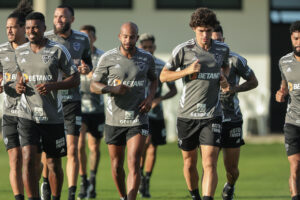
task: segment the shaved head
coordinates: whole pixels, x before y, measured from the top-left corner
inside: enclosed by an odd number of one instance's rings
[[[136,33],[134,34],[138,35],[138,27],[135,23],[131,22],[127,22],[123,24],[122,25],[120,29],[120,33],[127,32]]]

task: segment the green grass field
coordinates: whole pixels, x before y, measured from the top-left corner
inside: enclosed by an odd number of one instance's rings
[[[267,144],[261,145],[247,144],[242,149],[240,163],[240,178],[236,186],[236,200],[268,200],[272,199],[279,200],[286,200],[290,199],[288,185],[289,167],[283,144]],[[156,200],[181,199],[191,199],[186,187],[182,171],[183,166],[181,153],[176,144],[172,143],[159,148],[157,163],[151,181],[151,191],[152,199]],[[110,170],[110,164],[106,145],[102,141],[101,154],[101,161],[97,178],[97,199],[106,200],[117,200],[119,198],[112,180]],[[14,199],[10,186],[8,176],[9,172],[8,157],[3,144],[0,144],[0,200],[12,200]],[[225,181],[225,175],[222,160],[222,155],[220,155],[218,164],[219,182],[216,193],[215,199],[221,199],[220,194]],[[67,181],[65,176],[62,196],[62,200],[67,200]],[[199,159],[199,172],[201,172],[201,159]]]

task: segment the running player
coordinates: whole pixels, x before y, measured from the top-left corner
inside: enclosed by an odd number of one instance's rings
[[[248,91],[257,87],[258,83],[257,79],[253,71],[247,64],[247,60],[234,52],[230,52],[229,56],[230,70],[228,75],[226,78],[230,86],[228,91],[221,91],[221,103],[224,117],[222,124],[222,129],[221,146],[223,149],[223,155],[224,163],[226,171],[227,182],[224,186],[222,196],[223,200],[232,200],[234,193],[234,186],[239,176],[239,172],[238,165],[240,153],[240,146],[245,144],[243,139],[242,126],[243,121],[238,98],[237,93],[242,92]],[[214,30],[212,35],[212,39],[224,42],[223,30],[221,26],[217,26]],[[239,83],[241,76],[245,81],[244,83],[240,84]]]
[[[158,87],[156,91],[155,97],[152,103],[152,108],[149,113],[149,135],[147,138],[145,147],[142,155],[140,167],[141,167],[141,181],[139,191],[141,193],[142,197],[149,198],[151,197],[149,190],[150,182],[150,178],[152,174],[156,160],[157,146],[166,144],[166,135],[164,119],[162,107],[162,101],[171,98],[177,94],[177,90],[174,82],[168,82],[167,85],[169,89],[169,92],[162,96],[162,83],[158,80]],[[140,35],[140,43],[139,47],[149,52],[153,55],[156,49],[155,41],[155,37],[150,34],[145,33]],[[157,77],[159,77],[161,71],[165,64],[165,62],[155,57],[154,56]],[[145,164],[145,175],[143,174],[144,166]]]
[[[88,36],[82,32],[76,31],[71,29],[71,25],[74,21],[74,10],[71,6],[61,5],[55,9],[53,22],[54,24],[54,30],[48,31],[45,35],[47,38],[63,45],[67,48],[70,53],[75,65],[77,66],[78,70],[81,74],[88,74],[92,66],[90,46]],[[80,97],[79,87],[68,90],[63,90],[63,99],[64,123],[67,134],[67,163],[66,170],[68,181],[69,192],[68,199],[73,200],[75,199],[76,188],[79,169],[78,152],[78,144],[81,122],[81,95]],[[43,172],[44,182],[42,186],[42,196],[47,200],[49,192],[49,187],[47,187],[47,172],[45,167],[45,171]]]
[[[19,46],[27,42],[27,40],[25,37],[25,19],[26,15],[33,11],[30,3],[24,0],[19,3],[17,8],[8,16],[6,23],[6,32],[8,37],[8,41],[0,45],[0,78],[1,82],[4,81],[4,100],[3,106],[2,127],[3,140],[7,150],[9,158],[10,172],[9,176],[12,189],[14,196],[16,200],[24,200],[24,188],[22,178],[22,151],[20,145],[19,134],[17,129],[18,123],[18,111],[17,107],[20,99],[20,95],[16,93],[14,86],[16,78],[16,68],[15,49]],[[3,89],[1,85],[0,87],[1,93]],[[36,162],[40,164],[40,160]],[[4,73],[4,79],[2,78]]]
[[[300,200],[300,178],[299,174],[300,168],[300,124],[299,126],[300,118],[300,81],[299,77],[300,71],[300,21],[296,21],[290,25],[291,43],[292,41],[293,52],[290,53],[282,57],[279,62],[279,66],[281,73],[282,79],[280,88],[276,94],[276,102],[284,102],[287,95],[289,95],[288,105],[287,110],[285,121],[284,129],[285,139],[285,146],[290,166],[290,175],[289,184],[292,200]]]
[[[148,118],[147,113],[150,110],[157,86],[157,78],[155,72],[155,65],[154,60],[151,54],[136,47],[136,43],[138,39],[138,28],[136,24],[129,22],[121,26],[119,37],[121,44],[119,48],[115,48],[107,52],[101,57],[93,76],[91,86],[91,91],[98,94],[108,93],[106,112],[105,133],[105,140],[108,146],[111,162],[112,175],[121,199],[135,200],[140,182],[140,169],[139,165],[142,152],[148,132]],[[125,172],[123,167],[125,156],[125,146],[127,146],[127,159],[129,172],[127,179],[127,193],[125,186]],[[147,79],[150,79],[149,93],[145,99],[145,91],[148,82]]]
[[[196,38],[190,40],[177,46],[172,52],[172,56],[163,69],[160,76],[160,81],[165,82],[173,81],[182,78],[184,84],[181,98],[179,104],[177,124],[178,136],[178,145],[182,152],[184,164],[184,174],[189,191],[192,196],[193,200],[197,200],[201,199],[198,187],[199,175],[198,177],[197,162],[198,147],[200,144],[200,149],[203,169],[202,188],[203,200],[212,200],[214,195],[218,180],[217,175],[217,161],[220,148],[222,115],[222,110],[219,101],[219,93],[220,87],[228,87],[226,80],[220,73],[222,67],[228,68],[228,61],[229,49],[226,44],[211,39],[213,28],[219,24],[215,14],[212,10],[205,8],[199,8],[191,15],[190,26],[195,33]],[[179,67],[180,71],[176,71]]]
[[[49,40],[44,37],[44,33],[46,29],[45,23],[45,19],[42,13],[35,12],[27,15],[25,28],[27,37],[30,42],[19,46],[16,50],[16,55],[19,72],[16,87],[17,94],[21,94],[19,110],[18,114],[19,120],[19,130],[21,137],[21,142],[23,157],[23,180],[29,199],[39,199],[38,182],[34,172],[36,171],[34,163],[38,147],[42,144],[43,149],[46,154],[53,199],[60,199],[60,197],[63,181],[63,173],[61,163],[61,157],[66,155],[66,144],[63,121],[63,114],[61,100],[61,96],[58,92],[59,89],[68,89],[79,85],[79,76],[76,67],[72,61],[69,53],[66,48],[59,44]],[[62,81],[62,72],[67,77]]]
[[[79,171],[81,178],[80,191],[78,195],[79,199],[90,198],[96,198],[96,176],[99,162],[100,158],[100,142],[103,135],[103,131],[105,118],[104,113],[104,104],[102,95],[95,94],[90,92],[90,83],[92,76],[92,71],[87,75],[81,75],[81,84],[80,89],[82,100],[81,110],[82,112],[82,122],[78,145]],[[94,26],[90,25],[85,25],[80,28],[80,31],[87,34],[89,38],[90,42],[90,46],[92,55],[92,62],[94,67],[97,66],[100,56],[105,52],[93,46],[96,39],[96,30]],[[85,143],[86,133],[88,133],[88,145],[90,152],[89,158],[90,162],[90,177],[88,182],[87,178],[87,171],[86,166],[87,162],[87,158],[85,150]]]

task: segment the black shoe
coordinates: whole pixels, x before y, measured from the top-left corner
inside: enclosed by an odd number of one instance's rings
[[[142,196],[144,194],[145,188],[145,176],[141,175],[141,178],[139,187],[138,191]]]
[[[45,182],[42,182],[41,187],[41,200],[51,200],[51,191],[49,183]]]
[[[95,199],[96,198],[95,185],[96,184],[89,184],[87,191],[87,198],[90,199]]]
[[[144,180],[145,180],[144,183],[144,193],[142,193],[142,197],[145,198],[151,198],[150,191],[149,193],[150,183],[150,177],[148,177],[146,176]]]
[[[81,200],[87,198],[87,191],[88,185],[88,181],[81,181],[80,187],[80,191],[77,197],[78,200]]]
[[[233,200],[234,194],[234,186],[230,186],[227,182],[224,186],[223,190],[222,195],[223,200]]]

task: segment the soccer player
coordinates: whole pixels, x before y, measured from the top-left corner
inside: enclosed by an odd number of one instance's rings
[[[221,146],[223,149],[223,155],[224,163],[226,171],[227,182],[224,186],[222,196],[223,200],[232,200],[234,193],[234,186],[239,176],[239,172],[238,165],[240,153],[240,146],[245,144],[243,139],[242,124],[243,123],[242,114],[239,106],[238,93],[248,91],[257,87],[258,83],[257,79],[253,71],[247,64],[247,60],[234,52],[230,52],[229,56],[230,64],[230,69],[229,73],[226,78],[230,86],[227,91],[221,91],[221,99],[220,97],[224,118],[223,117],[222,129]],[[224,42],[223,30],[221,26],[216,26],[212,34],[212,39]],[[239,84],[241,76],[245,80],[246,80],[243,84]]]
[[[19,129],[21,137],[21,143],[23,154],[23,180],[29,199],[39,200],[38,183],[35,173],[35,157],[38,148],[41,144],[46,155],[50,183],[53,199],[60,199],[60,197],[63,181],[63,173],[61,163],[61,157],[66,155],[66,141],[64,132],[63,115],[61,100],[61,96],[58,90],[63,89],[68,89],[79,85],[79,77],[76,66],[72,62],[70,55],[66,48],[59,44],[49,40],[44,37],[44,33],[46,29],[45,23],[45,19],[42,13],[36,12],[29,14],[26,18],[25,30],[29,42],[17,47],[16,52],[17,66],[19,70],[16,87],[16,92],[21,95],[19,110],[18,114],[19,120]],[[62,72],[67,77],[62,81]]]
[[[74,63],[77,67],[80,74],[88,74],[92,66],[91,54],[89,40],[87,35],[81,32],[77,31],[71,29],[71,25],[74,21],[74,10],[72,7],[65,5],[61,5],[55,9],[53,22],[54,26],[54,30],[49,31],[44,35],[49,39],[64,45],[69,51]],[[76,188],[79,169],[78,152],[78,144],[81,122],[81,99],[79,87],[78,87],[62,91],[63,101],[64,124],[67,132],[67,164],[66,169],[68,181],[69,192],[68,199],[73,200],[75,199]],[[49,197],[49,188],[47,182],[47,172],[45,167],[44,173],[43,171],[44,182],[42,186],[42,195],[45,200]]]
[[[82,122],[79,139],[78,148],[79,168],[79,172],[81,179],[80,191],[78,195],[79,199],[90,198],[96,198],[96,176],[99,162],[100,158],[100,142],[103,135],[103,131],[105,118],[104,113],[104,104],[102,95],[95,94],[90,92],[90,83],[92,76],[92,71],[87,75],[81,75],[81,84],[80,89],[82,100],[81,108],[82,114]],[[96,30],[94,26],[90,25],[85,25],[80,28],[80,31],[87,34],[89,38],[90,42],[90,47],[92,55],[92,62],[94,67],[96,67],[100,57],[104,52],[93,45],[96,40]],[[85,143],[86,133],[88,133],[88,145],[90,152],[89,158],[90,162],[90,177],[88,182],[87,178],[87,171],[86,166],[87,162],[87,158],[85,150]]]
[[[162,145],[166,144],[166,135],[164,119],[162,108],[162,101],[171,98],[177,94],[177,90],[174,82],[168,82],[167,85],[169,89],[168,93],[162,96],[162,84],[159,80],[158,87],[156,91],[155,97],[152,103],[152,108],[148,114],[149,116],[149,135],[147,138],[145,147],[142,156],[140,165],[141,171],[141,181],[139,191],[143,197],[150,198],[151,196],[149,191],[150,179],[152,173],[155,165],[157,149],[158,145]],[[155,41],[155,37],[150,34],[144,33],[139,37],[140,43],[139,47],[149,52],[153,55],[156,49]],[[157,76],[159,77],[161,71],[165,64],[165,62],[155,57],[154,56],[155,63],[155,67]],[[145,177],[143,172],[145,164]]]
[[[119,39],[121,43],[120,47],[111,50],[102,55],[93,76],[91,84],[91,91],[98,94],[103,94],[108,93],[105,116],[106,116],[105,129],[105,140],[108,145],[109,155],[110,153],[112,175],[121,199],[135,200],[140,182],[140,160],[142,152],[148,132],[148,118],[147,113],[150,110],[157,86],[157,78],[155,72],[155,65],[154,60],[151,54],[136,47],[136,43],[138,39],[138,29],[137,25],[131,22],[127,22],[120,27]],[[127,146],[127,160],[129,172],[127,178],[127,193],[125,186],[125,172],[123,167],[125,156],[125,146]],[[150,82],[148,97],[145,97],[145,90],[148,83],[148,78]]]
[[[4,143],[8,152],[10,169],[9,178],[13,193],[16,200],[24,200],[24,187],[22,179],[22,151],[20,146],[19,133],[17,128],[18,126],[18,111],[17,107],[20,100],[20,95],[16,93],[14,86],[16,79],[16,68],[15,49],[19,46],[27,42],[25,35],[25,19],[26,15],[33,11],[30,3],[24,0],[19,3],[17,8],[8,16],[6,23],[6,30],[8,41],[0,45],[0,78],[1,82],[4,81],[4,97],[2,121],[2,131]],[[40,163],[40,159],[37,158],[37,163]],[[3,91],[2,85],[0,88],[1,92]]]
[[[197,200],[201,199],[198,187],[199,175],[198,177],[197,162],[198,147],[200,144],[200,150],[202,158],[203,173],[202,184],[202,188],[203,200],[212,200],[214,195],[218,180],[217,175],[217,161],[220,148],[222,115],[221,106],[219,100],[219,93],[220,87],[228,87],[226,80],[221,74],[221,68],[228,69],[228,61],[229,49],[226,44],[211,39],[213,28],[219,24],[215,14],[212,10],[205,8],[198,8],[192,14],[189,25],[195,33],[195,38],[176,46],[172,53],[172,56],[163,69],[160,76],[160,81],[165,82],[174,81],[181,78],[184,84],[181,98],[179,104],[177,123],[178,137],[178,145],[182,152],[184,164],[184,174],[187,185],[193,200]],[[179,67],[180,71],[176,71]]]
[[[299,173],[300,169],[300,127],[299,123],[300,117],[300,81],[299,77],[300,69],[300,21],[295,21],[297,22],[292,23],[290,27],[291,40],[293,49],[294,51],[282,57],[279,62],[279,66],[281,73],[282,80],[280,88],[276,94],[276,101],[280,103],[285,101],[285,98],[288,94],[289,96],[287,111],[285,121],[284,129],[285,139],[285,146],[290,166],[290,173],[289,184],[292,200],[300,200],[300,177]]]

